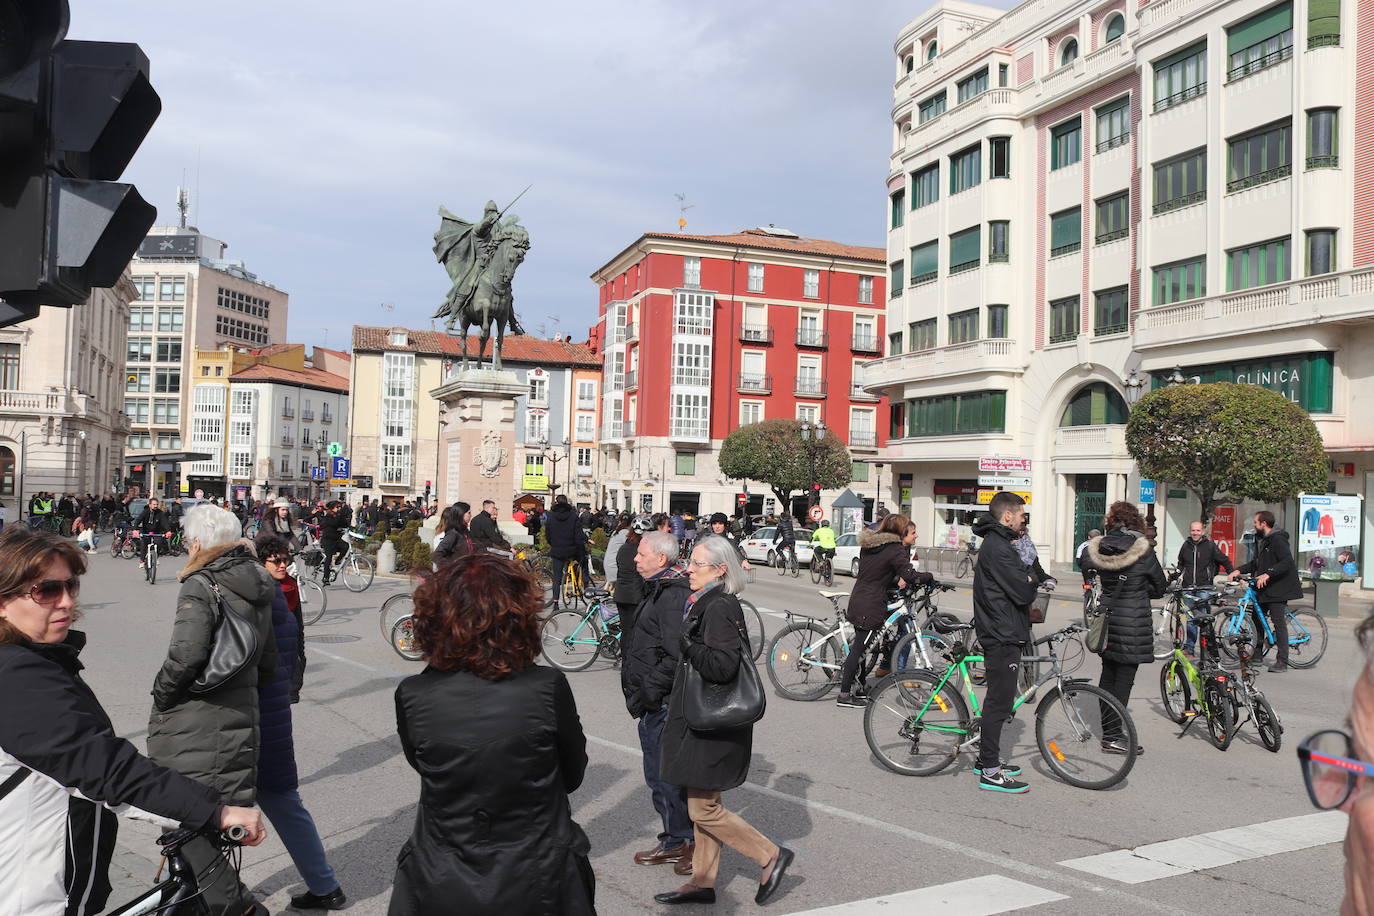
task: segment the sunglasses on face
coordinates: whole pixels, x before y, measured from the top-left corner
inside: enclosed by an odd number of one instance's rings
[[[289,559],[285,557],[269,557],[263,562],[266,564],[281,566],[285,566],[289,563]]]
[[[1312,735],[1300,743],[1297,751],[1300,761],[1308,794],[1316,808],[1323,810],[1331,810],[1341,807],[1354,791],[1358,775],[1374,779],[1374,764],[1354,759],[1352,739],[1349,734],[1338,730],[1323,730]]]
[[[78,596],[80,584],[78,577],[72,577],[64,580],[60,579],[43,580],[33,585],[27,592],[30,599],[41,604],[53,604],[60,600],[64,591],[74,599]]]

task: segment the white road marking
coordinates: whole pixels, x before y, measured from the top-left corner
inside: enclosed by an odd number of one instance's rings
[[[1341,841],[1345,836],[1347,816],[1338,810],[1281,819],[1219,831],[1059,862],[1059,865],[1127,884],[1137,884],[1285,852],[1290,852]]]
[[[1070,898],[1062,894],[999,875],[988,875],[901,893],[795,913],[790,916],[876,916],[880,914],[920,914],[926,916],[989,916]]]

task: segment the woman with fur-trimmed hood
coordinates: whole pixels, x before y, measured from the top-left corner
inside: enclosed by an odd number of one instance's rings
[[[1102,589],[1102,604],[1108,614],[1106,644],[1102,652],[1102,674],[1098,684],[1127,705],[1139,664],[1152,663],[1154,642],[1150,601],[1163,596],[1167,582],[1151,542],[1143,533],[1145,526],[1136,506],[1119,500],[1109,508],[1102,536],[1091,539],[1079,562],[1086,582],[1094,573],[1100,578]],[[1104,722],[1103,750],[1127,754],[1128,748],[1121,744],[1119,728],[1114,736],[1110,730],[1111,723]]]

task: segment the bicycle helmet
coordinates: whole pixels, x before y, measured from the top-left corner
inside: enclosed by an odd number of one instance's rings
[[[652,521],[650,516],[646,514],[636,516],[632,523],[631,528],[635,533],[642,534],[649,532],[653,529]]]

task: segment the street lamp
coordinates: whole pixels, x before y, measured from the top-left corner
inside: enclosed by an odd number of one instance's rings
[[[1130,408],[1133,408],[1139,401],[1145,392],[1146,383],[1134,368],[1124,382],[1124,386],[1126,390],[1126,399]]]
[[[1187,383],[1188,379],[1182,374],[1181,367],[1175,366],[1166,380],[1168,385],[1171,387],[1181,386]]]
[[[878,462],[874,464],[876,469],[875,492],[875,498],[873,510],[873,520],[877,519],[876,513],[880,501],[881,491],[881,472],[883,468],[883,463]]]
[[[567,455],[558,449],[567,447],[566,439],[560,446],[555,446],[552,452],[548,451],[549,445],[547,438],[540,438],[539,443],[541,456],[552,465],[552,474],[548,487],[551,493],[556,497],[559,486],[556,475],[558,463],[566,459]]]
[[[807,452],[812,480],[816,478],[816,460],[817,450],[827,434],[827,429],[823,423],[805,421],[800,424],[801,439]],[[808,506],[818,505],[819,501],[819,488],[813,483],[808,493]]]

